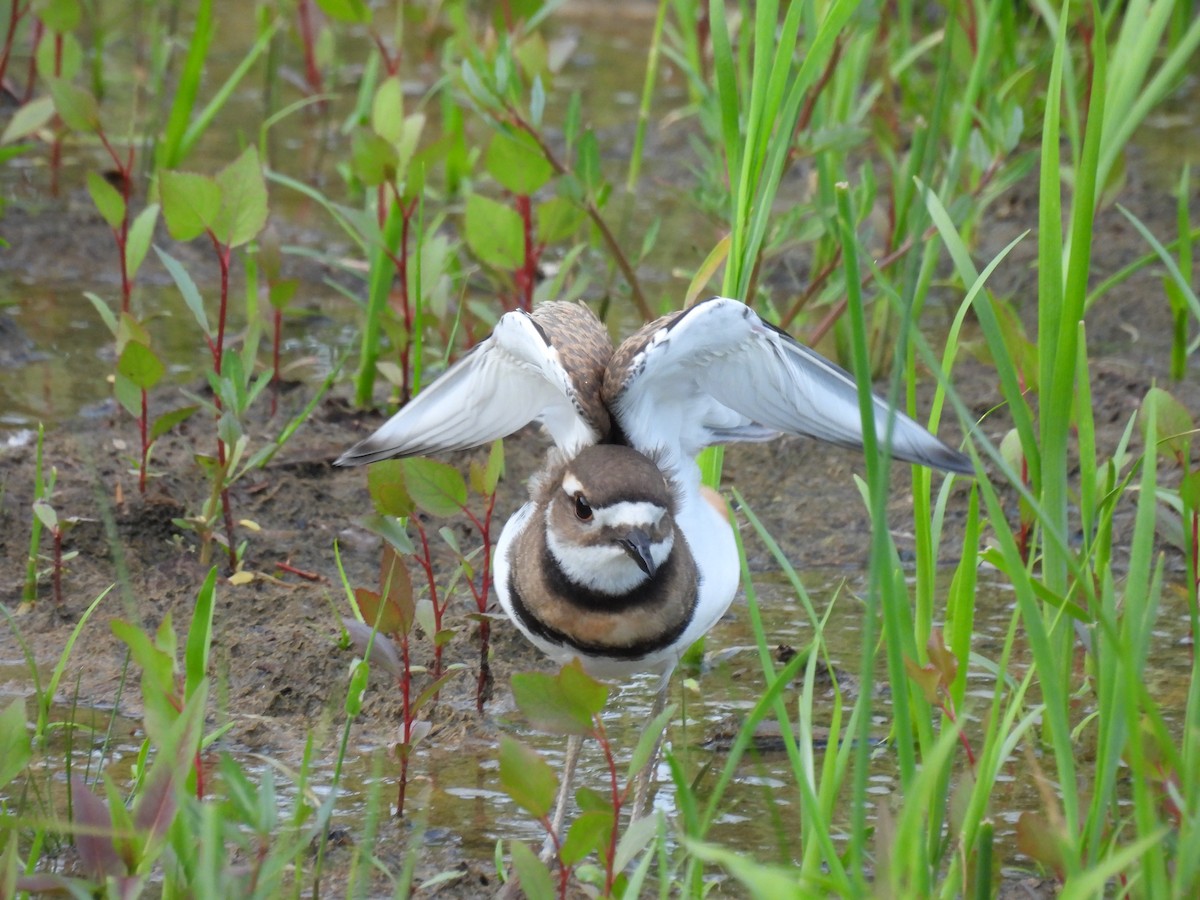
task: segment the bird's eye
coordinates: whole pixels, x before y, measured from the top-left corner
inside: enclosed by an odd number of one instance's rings
[[[588,521],[592,519],[593,511],[584,495],[581,493],[575,495],[575,512],[578,518],[583,521]]]

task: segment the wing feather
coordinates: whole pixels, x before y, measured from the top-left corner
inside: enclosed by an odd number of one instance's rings
[[[409,402],[373,434],[349,449],[334,462],[340,466],[361,465],[393,457],[420,455],[471,448],[511,434],[535,420],[542,421],[558,446],[571,451],[596,441],[609,429],[606,413],[601,422],[576,389],[578,374],[566,370],[555,337],[566,340],[563,321],[590,339],[592,355],[601,360],[600,371],[612,350],[606,332],[600,331],[608,352],[595,345],[599,339],[581,311],[574,304],[554,304],[548,318],[516,311],[503,315],[491,336],[472,349]]]
[[[863,438],[855,381],[848,373],[771,325],[738,300],[714,298],[643,329],[618,348],[604,388],[609,406],[631,444],[644,452],[655,451],[690,459],[707,445],[734,440],[761,440],[772,431],[804,435],[851,448],[862,448]],[[876,396],[874,400],[875,426],[881,442],[892,419],[892,456],[897,459],[966,474],[973,472],[969,459],[930,434],[926,429]],[[663,447],[663,435],[671,436]]]

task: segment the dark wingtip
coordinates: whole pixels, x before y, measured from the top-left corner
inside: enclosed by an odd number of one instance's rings
[[[974,466],[969,456],[944,445],[935,452],[931,454],[925,464],[947,472],[970,476],[974,476],[975,472]]]

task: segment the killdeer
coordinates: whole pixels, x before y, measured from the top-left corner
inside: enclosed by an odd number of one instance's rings
[[[783,433],[805,435],[855,449],[863,445],[856,384],[849,374],[771,325],[740,301],[717,297],[645,325],[614,350],[605,327],[584,304],[557,302],[502,316],[491,336],[472,349],[382,426],[335,461],[337,465],[360,465],[388,458],[466,449],[504,437],[537,420],[555,442],[542,472],[530,480],[530,499],[506,522],[495,551],[495,581],[499,602],[519,631],[560,664],[576,658],[597,678],[618,678],[645,671],[662,675],[654,715],[664,707],[669,677],[683,653],[725,613],[736,592],[740,569],[733,532],[723,499],[702,485],[696,457],[709,444],[767,440]],[[969,459],[875,396],[875,425],[881,444],[889,431],[893,458],[963,474],[972,473]],[[560,828],[579,740],[570,743],[554,827]],[[645,803],[649,778],[642,778],[632,812],[637,818]]]

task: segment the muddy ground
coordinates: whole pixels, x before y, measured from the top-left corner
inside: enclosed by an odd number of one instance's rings
[[[42,667],[51,666],[85,607],[111,584],[117,584],[85,631],[63,682],[63,699],[138,717],[138,692],[131,678],[117,701],[125,657],[107,622],[120,616],[153,630],[169,612],[182,630],[207,567],[199,561],[194,535],[181,532],[171,520],[196,513],[206,489],[191,455],[209,451],[214,436],[207,418],[194,418],[162,441],[155,454],[156,477],[142,497],[125,459],[137,441],[134,423],[120,411],[67,422],[46,434],[44,461],[58,471],[52,504],[60,517],[83,517],[66,537],[65,550],[78,552],[63,575],[63,603],[55,604],[47,581],[35,606],[21,605],[32,515],[35,449],[29,440],[0,447],[0,599],[14,618],[0,627],[0,695],[29,693],[16,631]],[[221,746],[297,761],[307,731],[337,725],[353,650],[339,644],[338,612],[346,606],[334,559],[335,539],[354,585],[371,585],[378,574],[378,541],[355,522],[370,509],[363,471],[333,469],[330,459],[383,421],[379,413],[352,411],[340,384],[271,463],[234,487],[231,497],[237,518],[253,520],[262,530],[239,529],[249,543],[244,567],[257,575],[249,585],[219,584],[212,671],[222,685],[214,724],[226,718],[234,723]],[[869,524],[851,477],[862,465],[854,454],[789,437],[767,445],[730,448],[726,458],[725,483],[738,487],[799,569],[859,570],[865,563]],[[1110,451],[1151,383],[1166,384],[1171,322],[1157,266],[1117,287],[1088,317],[1098,444]],[[498,715],[512,713],[507,678],[514,671],[545,666],[508,623],[501,620],[492,630],[495,694],[482,717],[474,712],[474,675],[450,682],[433,717],[429,752],[470,746],[482,753],[498,741]],[[50,279],[66,267],[111,259],[110,235],[98,217],[72,212],[70,241],[46,239],[61,221],[55,209],[36,213],[8,210],[3,227],[11,248],[0,254],[5,280]],[[975,259],[987,261],[1017,233],[1036,224],[1036,182],[1032,179],[996,204]],[[1144,243],[1118,211],[1109,208],[1097,220],[1093,275],[1097,281],[1146,252]],[[1033,334],[1036,242],[1032,235],[1002,265],[990,282],[997,295],[1014,297]],[[545,445],[535,434],[521,434],[507,443],[507,474],[501,485],[495,520],[500,523],[524,498],[523,480],[537,465]],[[355,739],[373,747],[390,741],[397,717],[396,695],[380,680],[369,696]],[[1174,234],[1174,200],[1132,177],[1121,198],[1163,239]],[[956,369],[955,384],[974,414],[982,417],[999,402],[998,388],[987,364],[968,359]],[[462,590],[451,604],[452,624],[462,632],[447,648],[447,661],[478,667],[471,599]],[[461,864],[471,873],[455,890],[468,896],[486,889],[491,860],[453,857],[452,851],[421,865],[418,877]],[[965,506],[966,486],[956,486],[942,558],[951,563],[961,553],[956,534]],[[900,546],[905,549],[905,467],[896,467],[892,512]],[[1200,377],[1170,388],[1200,415]],[[286,418],[251,422],[254,447],[276,434]],[[315,388],[299,384],[282,396],[284,411],[300,410]],[[772,568],[766,552],[743,525],[752,567]],[[1002,411],[985,418],[981,429],[995,441],[1008,426]],[[934,332],[949,319],[949,311],[931,308],[927,324]],[[382,857],[398,863],[401,849],[385,833]],[[163,392],[154,403],[163,410],[180,403],[175,392]],[[0,336],[11,351],[23,337],[6,327]],[[311,581],[278,568],[281,562],[312,575]],[[951,424],[942,434],[953,443],[960,435]],[[20,366],[21,352],[0,357]],[[474,538],[459,522],[464,543]],[[736,602],[729,616],[745,614]],[[439,555],[443,573],[450,558]]]

